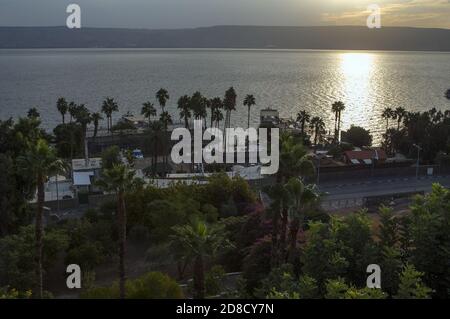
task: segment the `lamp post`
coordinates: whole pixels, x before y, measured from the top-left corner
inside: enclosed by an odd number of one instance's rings
[[[416,173],[416,178],[418,181],[419,177],[419,172],[420,156],[420,152],[422,149],[419,145],[415,144],[412,145],[417,148],[417,156]]]

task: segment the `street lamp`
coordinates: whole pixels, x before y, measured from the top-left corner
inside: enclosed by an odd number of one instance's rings
[[[412,145],[417,148],[417,156],[416,173],[416,178],[418,181],[419,177],[419,172],[420,156],[420,152],[422,149],[419,145],[415,144]]]

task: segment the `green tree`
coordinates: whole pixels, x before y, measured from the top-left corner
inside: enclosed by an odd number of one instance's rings
[[[394,111],[389,107],[388,107],[384,109],[382,113],[382,118],[386,120],[386,130],[390,129],[389,128],[389,120],[394,118]]]
[[[223,107],[223,103],[221,99],[218,97],[214,97],[216,98],[211,99],[210,104],[211,117],[211,121],[210,125],[212,128],[215,122],[217,128],[218,126],[219,128],[219,124],[223,119],[223,115],[221,111]]]
[[[250,121],[250,110],[252,106],[256,105],[255,97],[252,95],[247,95],[244,100],[243,104],[248,107],[248,127],[249,129]]]
[[[199,299],[203,299],[205,296],[205,281],[204,268],[205,258],[208,256],[214,256],[218,251],[220,249],[231,246],[231,244],[226,237],[226,233],[224,231],[223,225],[217,224],[209,226],[205,222],[197,221],[191,225],[177,226],[173,228],[175,234],[173,240],[185,249],[186,254],[192,257],[194,261],[194,298]]]
[[[185,128],[189,129],[189,121],[192,115],[191,113],[190,104],[190,97],[187,95],[183,95],[185,96],[180,97],[177,103],[177,107],[179,110],[180,120],[184,120],[185,126]]]
[[[162,88],[156,93],[156,98],[158,101],[162,109],[163,114],[165,112],[165,108],[166,104],[170,97],[168,92],[166,89]]]
[[[116,206],[119,232],[119,274],[120,298],[125,298],[125,286],[126,276],[125,269],[126,247],[126,232],[127,226],[125,198],[125,192],[131,190],[135,183],[134,176],[134,172],[130,171],[124,164],[115,164],[109,169],[104,169],[102,173],[102,178],[98,182],[98,186],[109,192],[114,192],[117,198]]]
[[[118,104],[115,102],[113,98],[107,98],[103,101],[102,106],[102,112],[106,115],[107,121],[107,127],[108,131],[111,131],[112,129],[113,124],[112,123],[112,116],[113,112],[115,112],[119,110]]]
[[[98,112],[95,112],[91,114],[91,119],[94,125],[94,135],[93,133],[94,138],[97,137],[99,124],[99,121],[103,120],[103,119],[102,115]]]
[[[301,133],[303,136],[305,132],[305,128],[306,124],[310,122],[311,118],[310,114],[304,110],[301,110],[297,115],[297,119],[295,120],[300,123]]]
[[[18,163],[23,173],[34,177],[37,190],[37,205],[35,221],[35,241],[36,245],[35,249],[36,253],[35,258],[36,268],[37,294],[39,298],[43,298],[43,272],[42,268],[43,236],[43,215],[45,196],[45,181],[51,176],[65,172],[65,164],[57,158],[54,150],[49,146],[45,140],[41,139],[35,144],[30,146],[28,151],[18,159]]]
[[[397,107],[394,111],[394,116],[393,118],[397,120],[397,128],[398,132],[400,130],[400,126],[403,120],[407,114],[406,110],[405,109],[401,107]]]
[[[407,264],[404,268],[400,276],[400,282],[398,292],[395,296],[396,299],[429,299],[431,294],[432,290],[425,285],[422,281],[423,273],[417,271],[413,265]]]
[[[357,147],[370,146],[372,145],[372,140],[373,138],[369,130],[364,129],[364,128],[352,125],[349,130],[345,131],[347,132],[342,132],[342,141],[348,143],[352,144],[352,145]]]
[[[335,114],[335,140],[338,141],[339,141],[340,137],[341,117],[342,111],[346,110],[345,109],[345,105],[343,102],[339,101],[332,103],[332,110]]]
[[[322,141],[322,137],[325,132],[325,124],[322,118],[318,117],[313,117],[310,122],[310,127],[311,129],[314,133],[314,146],[317,146],[318,142]]]
[[[62,117],[62,124],[65,124],[65,115],[67,114],[68,110],[68,104],[66,100],[67,99],[60,97],[57,101],[57,108],[60,113]]]
[[[229,128],[231,124],[231,112],[235,110],[236,110],[236,103],[237,95],[233,87],[231,87],[225,92],[225,96],[223,100],[223,107],[226,113],[225,118],[225,128]]]
[[[149,102],[145,102],[142,107],[141,112],[141,113],[144,117],[148,119],[149,123],[149,127],[151,124],[151,118],[156,116],[157,114],[157,112],[155,108],[153,103]]]
[[[38,112],[37,108],[33,107],[34,108],[30,108],[27,113],[27,117],[30,118],[38,118],[40,117],[40,113]]]

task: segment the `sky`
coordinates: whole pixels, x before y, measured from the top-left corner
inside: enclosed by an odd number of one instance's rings
[[[283,26],[340,25],[365,25],[369,12],[367,8],[370,3],[380,5],[382,26],[400,26],[423,27],[450,28],[450,0],[0,0],[0,26],[47,26],[64,25],[67,17],[66,8],[68,4],[75,3],[81,7],[81,21],[83,27],[114,27],[164,29],[197,27],[219,25],[260,25]]]

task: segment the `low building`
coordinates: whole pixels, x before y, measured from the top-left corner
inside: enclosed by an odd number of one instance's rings
[[[344,152],[344,157],[346,164],[351,165],[372,165],[378,163],[382,163],[386,162],[387,158],[386,153],[383,149],[377,148],[366,150],[358,150],[348,151]]]
[[[94,191],[93,186],[93,179],[99,176],[102,162],[101,158],[91,158],[87,160],[85,159],[76,159],[72,160],[73,181],[73,185],[77,190],[78,193],[83,192],[85,193]]]

